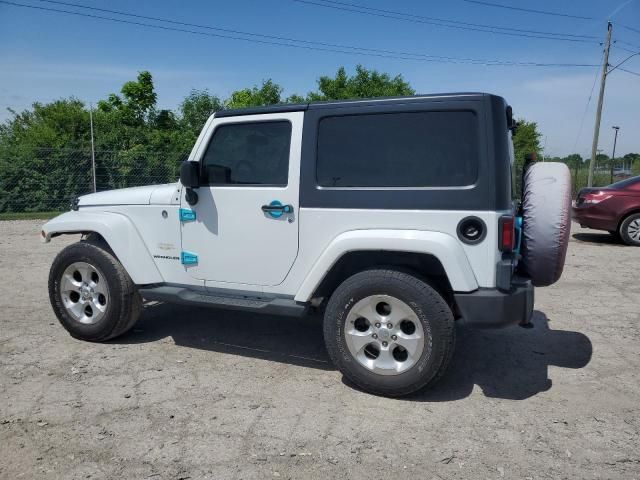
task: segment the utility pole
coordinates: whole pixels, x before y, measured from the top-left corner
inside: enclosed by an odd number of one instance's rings
[[[96,185],[96,169],[95,160],[94,137],[93,122],[92,109],[92,105],[90,102],[90,112],[89,110],[90,118],[90,123],[91,145],[92,169],[93,190],[94,194],[97,190]]]
[[[604,48],[604,56],[602,68],[601,80],[599,96],[597,108],[591,156],[591,160],[589,165],[588,186],[591,187],[593,183],[593,176],[594,166],[596,159],[602,110],[605,88],[607,72],[612,30],[612,23],[609,21],[607,25],[607,35]]]
[[[618,132],[620,128],[619,126],[615,126],[611,127],[615,130],[614,142],[613,147],[612,157],[612,163],[615,159],[615,155],[617,140]]]

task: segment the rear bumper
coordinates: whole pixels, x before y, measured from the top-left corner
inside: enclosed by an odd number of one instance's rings
[[[609,212],[597,206],[581,205],[583,206],[574,206],[572,209],[572,219],[583,227],[600,230],[616,231],[617,227],[617,218],[615,217]]]
[[[482,288],[470,293],[455,293],[454,297],[463,322],[476,327],[487,328],[498,328],[516,324],[523,324],[529,322],[533,311],[534,299],[534,289],[530,280],[514,276],[511,289],[506,293],[497,289]]]

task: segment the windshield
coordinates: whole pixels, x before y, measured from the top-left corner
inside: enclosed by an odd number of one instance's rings
[[[608,188],[619,189],[625,188],[640,182],[640,176],[636,176],[634,177],[628,178],[614,183],[608,186]]]

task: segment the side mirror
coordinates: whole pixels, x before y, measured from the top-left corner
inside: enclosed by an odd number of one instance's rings
[[[180,170],[180,181],[184,187],[191,188],[197,188],[200,186],[199,169],[199,163],[192,161],[186,161],[182,163]]]
[[[186,161],[181,164],[180,173],[180,180],[182,184],[186,189],[185,195],[185,199],[189,205],[195,205],[198,201],[198,194],[192,189],[200,187],[199,170],[199,162]]]

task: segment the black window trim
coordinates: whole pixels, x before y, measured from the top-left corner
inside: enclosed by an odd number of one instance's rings
[[[512,200],[503,184],[510,180],[502,170],[502,162],[507,163],[506,143],[503,136],[507,130],[505,110],[506,102],[501,97],[483,94],[470,96],[421,98],[408,102],[403,99],[390,99],[384,102],[367,102],[356,105],[350,104],[337,104],[308,109],[304,114],[300,174],[300,208],[345,209],[471,211],[505,211],[512,208]],[[478,132],[479,170],[477,182],[465,190],[449,187],[403,188],[399,190],[379,190],[348,187],[332,187],[318,188],[316,180],[317,127],[320,118],[336,115],[418,111],[453,110],[474,110],[478,116],[479,125]]]
[[[291,164],[291,148],[293,136],[293,125],[290,119],[286,118],[271,118],[273,119],[257,120],[225,121],[221,122],[213,128],[205,148],[203,149],[200,160],[200,186],[212,188],[244,188],[248,187],[255,188],[277,188],[286,189],[289,185],[289,172]],[[231,125],[239,125],[256,124],[258,123],[262,124],[267,123],[288,123],[290,128],[289,139],[289,156],[287,164],[287,182],[283,184],[244,184],[240,183],[228,184],[209,184],[205,175],[205,158],[210,146],[213,141],[218,128]],[[221,117],[224,118],[233,118],[231,117]]]

